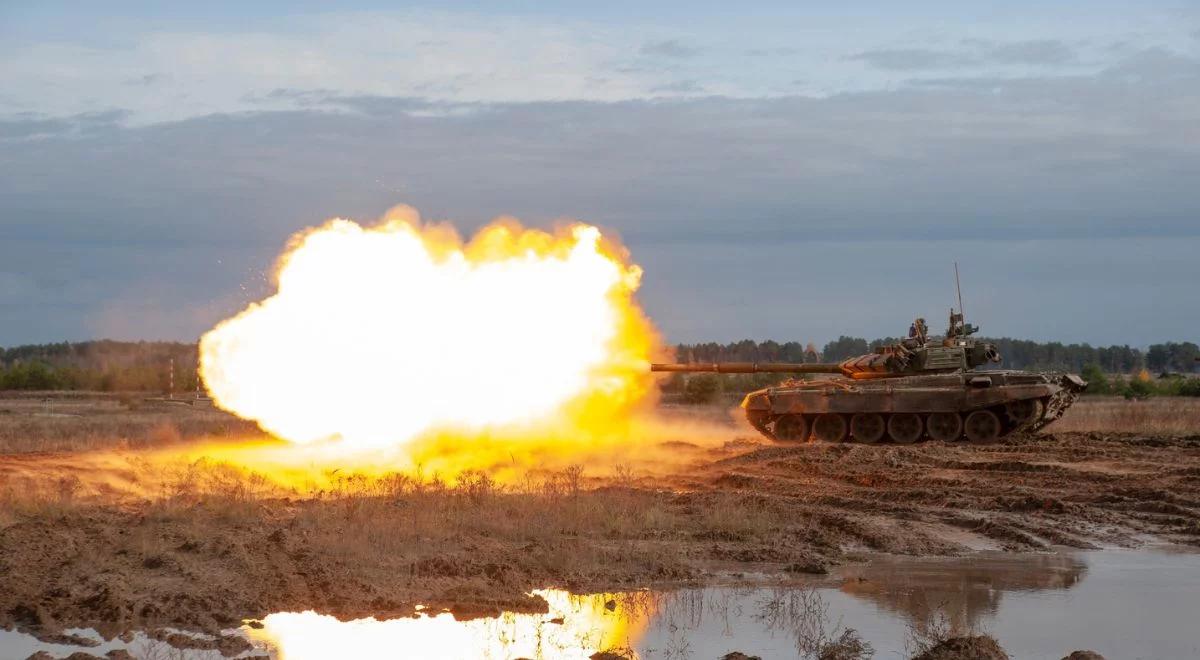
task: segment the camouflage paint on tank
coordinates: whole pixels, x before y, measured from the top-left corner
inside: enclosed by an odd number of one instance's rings
[[[985,364],[1001,362],[996,346],[970,338],[978,328],[963,322],[962,315],[951,312],[949,327],[942,337],[924,337],[924,325],[914,323],[912,336],[893,345],[880,347],[875,352],[834,363],[755,363],[655,364],[651,370],[667,372],[830,374],[833,378],[794,379],[749,393],[741,403],[751,424],[767,437],[777,440],[806,441],[816,426],[820,439],[876,442],[881,422],[894,441],[911,442],[919,419],[921,435],[949,441],[965,437],[983,443],[1017,431],[1036,431],[1058,419],[1088,385],[1078,375],[1056,372],[1032,372],[1012,370],[977,370]]]

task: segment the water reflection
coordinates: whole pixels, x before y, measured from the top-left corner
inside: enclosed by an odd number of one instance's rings
[[[458,622],[446,613],[397,620],[340,622],[314,613],[276,614],[266,618],[263,630],[247,632],[257,641],[266,643],[286,660],[334,657],[490,658],[587,658],[606,652],[605,658],[671,659],[720,657],[733,651],[764,657],[820,658],[833,645],[851,643],[874,648],[877,657],[903,657],[930,629],[993,632],[1015,657],[1064,656],[1075,648],[1111,646],[1113,657],[1138,657],[1129,632],[1154,627],[1153,640],[1138,642],[1175,652],[1188,647],[1192,627],[1178,623],[1169,611],[1158,611],[1165,592],[1161,581],[1173,565],[1183,566],[1171,585],[1191,584],[1180,593],[1171,611],[1187,610],[1178,600],[1197,599],[1200,561],[1195,555],[1174,556],[1149,553],[1098,552],[1082,554],[1029,555],[983,554],[951,559],[877,558],[869,564],[847,567],[834,580],[767,587],[724,587],[578,596],[551,590],[536,592],[549,602],[548,614],[507,614],[501,617]],[[1114,599],[1094,596],[1115,590],[1148,617],[1135,623],[1127,618],[1100,625],[1094,624],[1108,614],[1102,607]],[[1143,563],[1156,569],[1130,573]],[[1070,595],[1082,589],[1092,595],[1082,598]]]
[[[1068,554],[1016,555],[997,553],[983,553],[965,558],[946,559],[938,558],[882,557],[864,565],[843,568],[841,591],[907,617],[917,628],[928,628],[942,618],[951,629],[960,631],[977,630],[982,620],[995,617],[1005,592],[1057,590],[1069,589],[1081,581],[1086,573],[1087,565],[1080,557]]]
[[[815,586],[793,585],[779,588],[726,587],[655,592],[648,591],[580,596],[557,590],[535,591],[550,604],[547,614],[506,613],[499,617],[457,621],[450,613],[423,614],[410,618],[386,620],[364,619],[345,622],[312,612],[272,614],[264,619],[262,629],[245,629],[252,642],[287,660],[346,657],[533,659],[610,658],[691,658],[696,652],[704,656],[719,647],[726,651],[750,649],[774,657],[817,657],[848,631],[839,621],[832,621],[828,602]]]
[[[262,629],[246,629],[251,640],[269,647],[288,660],[303,660],[342,657],[402,657],[415,659],[476,658],[486,659],[541,658],[585,659],[600,651],[619,653],[631,648],[641,636],[645,624],[656,616],[660,596],[647,592],[577,596],[558,590],[534,591],[549,603],[548,614],[506,613],[500,616],[457,621],[450,613],[420,614],[414,617],[379,621],[372,618],[345,622],[313,612],[277,613],[264,618]]]
[[[985,554],[953,559],[877,558],[869,564],[844,568],[837,577],[821,582],[782,584],[770,587],[723,586],[670,591],[576,596],[557,590],[535,591],[550,605],[547,614],[512,614],[457,622],[447,613],[423,613],[408,619],[341,621],[312,612],[271,614],[260,629],[241,629],[259,649],[286,660],[351,657],[530,659],[628,657],[644,660],[720,657],[734,651],[765,658],[818,657],[832,645],[852,642],[873,647],[877,658],[910,657],[912,635],[944,616],[944,628],[989,631],[1013,657],[1061,657],[1078,648],[1092,648],[1111,658],[1200,657],[1194,618],[1200,607],[1200,554],[1105,551],[1068,555],[1019,555]],[[75,649],[99,654],[124,647],[138,655],[136,646],[110,640],[90,650],[41,643],[24,633],[0,630],[0,657],[25,657],[39,649],[63,658]],[[199,657],[200,651],[173,652],[165,657]]]

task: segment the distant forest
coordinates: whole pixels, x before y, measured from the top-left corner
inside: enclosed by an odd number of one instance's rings
[[[1151,345],[1144,351],[1127,345],[1096,347],[1086,344],[1067,344],[1002,338],[996,339],[980,338],[996,345],[1004,360],[993,368],[1065,371],[1081,374],[1090,384],[1088,392],[1094,394],[1117,394],[1132,398],[1143,398],[1154,395],[1200,396],[1200,378],[1171,378],[1155,381],[1148,374],[1190,374],[1199,370],[1200,347],[1191,342],[1171,342]],[[726,344],[710,343],[677,345],[676,360],[682,362],[835,362],[871,352],[877,347],[897,343],[898,338],[884,338],[871,341],[861,338],[842,336],[818,350],[812,343],[763,341],[746,340]],[[662,386],[663,391],[688,402],[703,403],[723,395],[741,395],[749,391],[770,385],[779,380],[779,374],[751,374],[705,375],[688,377],[675,373]]]
[[[1079,372],[1091,364],[1108,373],[1132,373],[1147,369],[1155,373],[1168,372],[1191,373],[1200,366],[1195,359],[1200,356],[1200,346],[1191,342],[1172,342],[1150,345],[1146,351],[1128,345],[1097,347],[1086,344],[1063,344],[1059,342],[1039,342],[1006,338],[980,338],[995,344],[1003,357],[1002,368],[1059,370]],[[746,340],[725,344],[712,343],[681,344],[676,347],[677,361],[714,362],[728,361],[747,362],[834,362],[871,352],[877,347],[898,342],[899,338],[883,338],[870,341],[862,338],[842,336],[817,351],[814,345],[795,342],[756,341]]]
[[[197,344],[172,342],[123,342],[104,340],[73,343],[60,343],[0,348],[0,390],[66,390],[166,392],[171,387],[170,364],[174,365],[174,392],[194,391],[197,385]],[[1197,370],[1200,347],[1191,342],[1154,344],[1144,350],[1126,345],[1102,347],[1000,338],[988,340],[996,344],[1004,358],[1003,367],[1023,369],[1046,369],[1130,374],[1142,371],[1191,373]],[[819,349],[811,343],[743,340],[731,343],[682,344],[676,347],[676,359],[685,362],[745,361],[750,362],[835,362],[869,352],[875,347],[899,341],[893,337],[874,340],[842,336]],[[778,378],[768,373],[735,378],[740,386],[756,386]]]
[[[171,385],[171,365],[174,361],[174,391],[195,391],[197,384],[197,345],[177,342],[124,342],[100,340],[96,341],[19,346],[0,350],[0,389],[19,390],[67,390],[167,392]]]

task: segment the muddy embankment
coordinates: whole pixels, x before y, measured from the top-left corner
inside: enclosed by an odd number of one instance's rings
[[[318,497],[264,497],[232,478],[223,488],[202,493],[185,490],[146,500],[44,502],[37,506],[6,505],[0,531],[0,624],[46,635],[74,626],[95,627],[105,635],[164,626],[213,632],[276,611],[315,610],[344,617],[410,615],[417,603],[467,614],[495,613],[501,609],[537,610],[545,605],[526,592],[551,585],[585,592],[739,578],[750,570],[810,575],[875,552],[950,555],[988,547],[1028,552],[1062,545],[1076,548],[1166,542],[1200,546],[1200,436],[1062,433],[1013,438],[992,446],[767,445],[747,438],[710,450],[677,443],[670,450],[690,456],[690,465],[668,477],[556,475],[518,487],[498,485],[479,473],[449,483],[420,481],[400,476],[361,482]],[[69,463],[69,456],[30,454],[0,458],[0,476],[36,473],[39,465]]]

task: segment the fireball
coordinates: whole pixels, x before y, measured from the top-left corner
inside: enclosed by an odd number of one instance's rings
[[[642,273],[621,246],[592,226],[575,222],[552,232],[523,228],[515,219],[499,218],[466,242],[448,225],[424,225],[413,210],[401,206],[370,228],[340,218],[295,236],[278,264],[276,293],[212,328],[200,341],[201,375],[217,406],[256,423],[267,432],[298,444],[332,440],[348,447],[373,448],[402,446],[421,436],[456,437],[529,432],[534,429],[595,427],[621,417],[651,391],[647,367],[656,336],[634,298]]]

